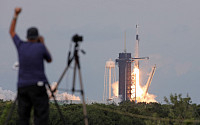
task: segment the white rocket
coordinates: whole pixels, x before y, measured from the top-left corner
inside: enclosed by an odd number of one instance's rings
[[[134,67],[137,67],[139,70],[139,60],[149,59],[149,57],[139,57],[139,27],[140,26],[136,25],[136,44],[134,58],[132,58],[132,61],[134,61]]]
[[[140,58],[139,57],[139,27],[140,26],[136,25],[136,43],[135,54],[135,58]],[[135,65],[133,65],[139,69],[139,60],[137,59],[135,61]]]

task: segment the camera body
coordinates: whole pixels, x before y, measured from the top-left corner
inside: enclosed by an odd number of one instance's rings
[[[83,41],[83,37],[78,35],[79,34],[75,34],[72,38],[72,41],[76,43],[81,42]]]

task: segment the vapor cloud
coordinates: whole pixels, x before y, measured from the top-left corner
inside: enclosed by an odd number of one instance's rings
[[[77,96],[69,94],[67,92],[63,92],[65,93],[56,94],[56,100],[79,100],[81,99]]]
[[[9,90],[3,90],[0,86],[0,99],[2,99],[4,101],[14,100],[16,96],[16,93],[13,92]]]
[[[60,93],[59,93],[58,89],[54,94],[56,98],[56,100],[80,100],[80,98],[78,96],[72,95],[66,92]],[[53,91],[57,83],[55,82],[53,82],[51,86],[51,88]],[[49,95],[50,97],[51,95],[51,94],[49,90],[47,89],[49,91],[47,91]]]
[[[112,84],[113,94],[114,97],[118,97],[118,81],[117,81]]]

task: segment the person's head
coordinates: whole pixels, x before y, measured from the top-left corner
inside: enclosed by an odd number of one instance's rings
[[[35,42],[37,42],[38,41],[39,33],[37,28],[36,27],[32,27],[28,29],[27,32],[27,37],[28,41]]]

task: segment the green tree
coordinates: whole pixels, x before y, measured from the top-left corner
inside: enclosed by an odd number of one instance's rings
[[[183,120],[185,119],[189,119],[194,120],[195,118],[195,116],[193,112],[194,112],[194,108],[193,108],[191,99],[187,93],[187,97],[183,98],[182,99],[182,94],[178,94],[177,96],[176,92],[173,96],[173,94],[170,95],[170,99],[169,99],[166,97],[164,97],[164,100],[169,106],[168,105],[169,109],[169,118],[175,119],[179,119],[181,120],[175,123],[176,124],[183,124]],[[185,124],[190,124],[189,122]]]

